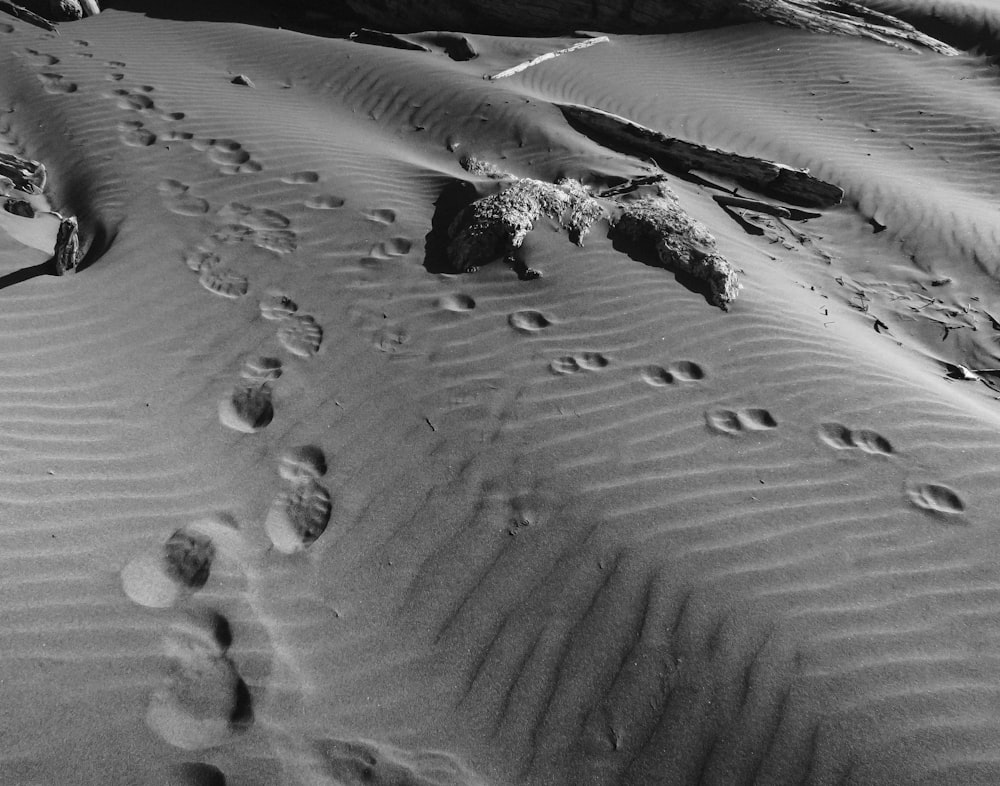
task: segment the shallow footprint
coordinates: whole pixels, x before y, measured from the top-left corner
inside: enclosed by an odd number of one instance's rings
[[[734,411],[722,408],[706,411],[706,421],[711,428],[726,434],[734,435],[749,431],[758,431],[774,429],[778,424],[772,414],[766,409],[754,408],[747,408]]]
[[[180,181],[170,178],[159,181],[157,187],[167,209],[176,214],[190,216],[205,215],[209,210],[209,203],[204,199],[190,193],[190,187]],[[192,269],[198,270],[200,268],[196,267]]]
[[[322,329],[312,316],[303,314],[294,314],[281,321],[277,336],[279,343],[289,352],[300,357],[308,358],[316,354],[320,347],[323,335]]]
[[[529,333],[537,332],[549,326],[551,322],[545,315],[540,312],[531,310],[525,310],[512,313],[508,318],[509,325],[520,332]]]
[[[317,479],[327,473],[327,463],[325,455],[321,448],[313,445],[306,445],[287,449],[283,452],[279,459],[278,473],[284,479],[296,483]]]
[[[465,312],[474,309],[476,304],[474,299],[470,296],[463,294],[452,294],[441,297],[437,300],[436,305],[439,309],[455,312]]]
[[[906,491],[911,503],[920,508],[936,514],[949,515],[956,515],[963,514],[966,508],[965,503],[955,491],[946,486],[928,483],[909,483],[906,487]]]
[[[310,184],[318,182],[320,178],[318,172],[308,171],[300,171],[291,173],[282,177],[281,181],[288,184]]]
[[[315,480],[309,479],[279,493],[271,505],[265,521],[265,530],[277,551],[287,554],[303,551],[318,539],[327,528],[331,513],[331,504],[329,492]]]
[[[396,214],[394,210],[387,208],[377,208],[368,210],[363,213],[364,217],[371,221],[385,225],[390,225],[396,221]]]
[[[208,580],[215,555],[215,548],[210,536],[197,523],[177,529],[160,548],[153,552],[139,555],[127,564],[121,574],[123,590],[132,601],[140,605],[155,608],[166,608],[174,605],[182,598],[202,588]]]
[[[822,423],[819,428],[819,439],[829,446],[838,450],[850,449],[855,447],[851,430],[842,424],[836,423]]]
[[[222,218],[235,221],[252,229],[264,230],[271,229],[285,229],[291,224],[290,220],[279,212],[266,208],[257,208],[238,202],[230,202],[218,211],[218,215]]]
[[[283,319],[297,312],[298,308],[297,304],[287,296],[279,292],[272,292],[267,299],[261,301],[259,305],[261,314],[264,319],[275,321]]]
[[[153,132],[143,126],[141,122],[134,121],[119,124],[120,139],[127,145],[134,147],[147,147],[153,145],[156,141],[157,137]]]
[[[78,88],[77,84],[71,81],[66,81],[63,75],[56,73],[47,72],[37,75],[43,84],[45,91],[54,94],[66,94],[76,92]]]
[[[648,384],[655,387],[659,387],[668,385],[674,383],[674,377],[672,373],[666,369],[662,367],[654,365],[650,365],[643,368],[640,372],[641,378]]]
[[[267,384],[239,386],[233,390],[231,394],[220,401],[218,409],[220,421],[226,427],[245,433],[255,433],[268,426],[273,419],[274,413],[270,389]]]
[[[586,352],[576,356],[576,361],[581,369],[593,371],[600,370],[606,368],[610,363],[609,359],[601,353],[593,352]]]
[[[891,455],[894,451],[892,446],[888,440],[884,437],[875,432],[868,430],[857,430],[852,432],[852,440],[854,445],[866,453],[880,455]]]
[[[199,282],[206,290],[223,297],[234,299],[244,296],[248,290],[248,279],[241,274],[227,267],[216,261],[207,261],[201,264],[199,271]]]
[[[170,768],[167,775],[168,779],[163,786],[226,786],[226,779],[224,773],[213,765],[201,762],[184,762]]]
[[[324,195],[316,195],[307,199],[304,204],[309,208],[319,210],[336,209],[342,207],[345,203],[344,199],[334,195],[326,194]]]
[[[270,382],[280,378],[283,368],[281,361],[277,358],[262,356],[248,359],[244,364],[241,374],[243,378],[253,382],[259,383]]]
[[[549,368],[554,374],[565,375],[576,373],[582,369],[574,356],[562,356],[551,361]]]

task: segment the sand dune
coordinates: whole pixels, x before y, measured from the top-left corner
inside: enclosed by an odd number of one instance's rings
[[[0,132],[7,146],[47,165],[51,205],[79,218],[86,255],[75,276],[46,276],[47,253],[0,231],[0,379],[3,735],[0,781],[13,784],[365,784],[993,783],[999,780],[996,648],[999,439],[996,264],[996,71],[982,53],[949,58],[758,24],[666,36],[621,36],[495,81],[482,78],[574,40],[466,36],[478,58],[452,60],[447,36],[413,35],[428,51],[398,49],[236,24],[169,20],[113,9],[50,34],[5,16],[0,21]],[[498,186],[461,168],[466,154],[547,183],[567,175],[598,187],[655,171],[571,129],[556,103],[595,106],[686,140],[804,168],[845,190],[845,203],[805,222],[720,210],[706,181],[667,176],[682,207],[707,226],[744,286],[727,314],[664,267],[624,253],[599,225],[580,248],[553,222],[539,221],[522,251],[541,278],[523,282],[499,260],[465,276],[449,273],[435,233],[450,214],[442,194],[459,181],[481,196]],[[944,11],[954,27],[978,31],[993,25],[987,4],[909,4],[910,22]]]

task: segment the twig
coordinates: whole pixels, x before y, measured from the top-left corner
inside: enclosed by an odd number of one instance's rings
[[[607,36],[600,36],[580,42],[562,50],[546,53],[528,61],[523,62],[517,65],[493,75],[487,75],[483,78],[490,80],[495,80],[508,77],[548,60],[553,59],[563,54],[591,46],[596,44],[611,41]]]

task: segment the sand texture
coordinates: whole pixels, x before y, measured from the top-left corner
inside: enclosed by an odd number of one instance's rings
[[[46,165],[48,205],[79,222],[81,262],[73,275],[51,275],[52,217],[0,219],[0,784],[25,785],[571,786],[709,784],[1000,784],[1000,145],[1000,74],[991,59],[1000,15],[986,0],[887,0],[871,4],[962,50],[957,56],[761,23],[660,35],[616,35],[498,79],[484,79],[581,39],[504,37],[457,31],[327,38],[268,27],[115,9],[48,31],[0,13],[0,148]],[[564,106],[595,108],[689,145],[805,170],[844,198],[798,206],[711,172],[627,154],[568,121]],[[491,220],[538,197],[493,240]],[[456,271],[455,237],[478,251]]]

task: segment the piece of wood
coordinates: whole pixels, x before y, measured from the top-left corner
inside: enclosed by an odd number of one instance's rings
[[[617,115],[581,105],[557,104],[571,126],[600,144],[620,152],[643,158],[652,158],[665,170],[685,173],[691,170],[701,170],[728,177],[751,189],[794,204],[816,207],[829,207],[840,203],[845,195],[842,189],[811,176],[807,171],[796,169],[771,161],[715,149],[671,137]]]
[[[94,16],[100,14],[101,10],[98,4],[97,0],[79,0],[84,16]]]
[[[361,30],[351,33],[349,37],[352,41],[359,43],[397,49],[427,52],[431,51],[428,47],[396,34],[368,28],[362,28]]]
[[[959,54],[958,50],[893,16],[875,11],[862,3],[849,0],[653,0],[641,2],[616,0],[440,0],[431,3],[425,0],[343,0],[353,13],[370,25],[395,32],[442,29],[497,35],[564,35],[568,30],[583,28],[623,34],[669,33],[762,21],[822,33],[861,37],[905,49],[927,49],[945,55]]]
[[[527,61],[525,61],[505,70],[492,75],[487,75],[485,78],[489,80],[496,80],[509,77],[541,63],[571,52],[592,46],[599,43],[607,43],[611,40],[606,36],[598,36],[578,43],[566,48],[546,53]]]
[[[32,11],[22,6],[7,0],[0,0],[0,10],[7,13],[16,18],[47,30],[57,32],[56,26],[47,19]]]
[[[69,272],[75,272],[80,256],[78,225],[76,218],[71,216],[62,219],[58,230],[53,260],[56,275],[64,275]]]
[[[22,158],[13,154],[0,152],[0,177],[10,181],[12,187],[25,193],[32,194],[41,192],[44,188],[46,177],[45,167],[37,161]],[[4,182],[0,179],[0,190]]]
[[[751,210],[756,212],[783,218],[792,218],[791,212],[786,208],[757,200],[725,195],[716,195],[712,197],[720,206],[727,207],[732,207]]]

